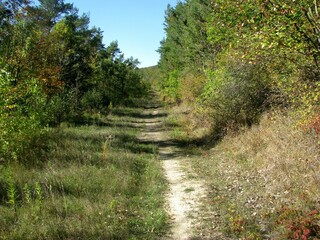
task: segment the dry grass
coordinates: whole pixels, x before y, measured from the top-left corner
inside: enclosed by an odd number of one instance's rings
[[[209,236],[214,236],[214,232],[224,232],[225,238],[240,239],[306,239],[315,239],[320,237],[320,168],[318,136],[304,133],[301,129],[295,127],[292,119],[284,114],[273,114],[264,115],[259,125],[253,126],[249,129],[243,129],[240,133],[227,135],[218,145],[209,150],[202,150],[202,156],[193,161],[194,168],[207,182],[211,189],[203,207],[206,213],[202,217],[204,224],[200,231],[207,231],[202,234]],[[203,229],[213,229],[208,231]]]
[[[208,131],[212,127],[212,123],[209,118],[207,114],[203,114],[196,104],[189,103],[183,102],[179,105],[173,106],[170,110],[170,114],[166,120],[165,124],[169,127],[169,129],[173,130],[173,136],[177,139],[191,140],[195,140],[207,137]]]
[[[320,199],[320,179],[319,175],[320,165],[319,156],[320,152],[316,137],[304,134],[301,130],[294,127],[293,123],[289,117],[266,115],[259,126],[254,126],[250,129],[237,136],[227,136],[224,140],[214,151],[220,151],[224,160],[236,166],[243,167],[252,172],[247,174],[253,174],[264,180],[264,191],[266,195],[277,195],[281,202],[287,202],[294,205],[298,205],[302,203],[305,204],[307,199],[311,203]]]

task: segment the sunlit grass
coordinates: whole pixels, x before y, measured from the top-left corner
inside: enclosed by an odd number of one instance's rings
[[[201,153],[190,158],[195,170],[208,184],[208,193],[202,207],[202,216],[197,220],[203,222],[198,231],[206,236],[216,237],[219,232],[219,239],[306,239],[319,238],[320,230],[320,186],[319,174],[320,170],[318,135],[306,133],[296,127],[293,119],[283,113],[266,113],[259,124],[242,130],[236,133],[232,132],[219,141],[212,145],[208,144],[198,148]],[[176,119],[185,118],[184,114],[176,115]],[[187,142],[192,143],[192,134]]]
[[[95,120],[80,126],[65,126],[59,129],[55,129],[50,132],[49,151],[44,155],[40,167],[17,164],[0,165],[0,239],[128,239],[132,238],[145,239],[154,239],[158,237],[166,230],[167,216],[163,208],[163,199],[162,194],[165,189],[165,182],[162,176],[160,164],[156,159],[156,146],[149,144],[140,144],[136,136],[143,125],[136,124],[138,116],[143,113],[141,109],[117,109],[114,114],[93,116]]]

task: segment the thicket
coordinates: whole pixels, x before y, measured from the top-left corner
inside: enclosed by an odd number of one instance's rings
[[[188,0],[179,3],[174,8],[169,6],[166,12],[165,25],[166,37],[161,43],[159,50],[161,57],[159,65],[162,76],[160,83],[163,95],[167,96],[171,101],[192,103],[197,112],[210,118],[214,132],[222,133],[228,128],[249,125],[258,121],[262,112],[272,106],[292,107],[300,119],[302,125],[309,129],[314,128],[318,129],[319,73],[319,28],[319,6],[317,1],[306,0],[302,1],[268,1],[252,0],[246,1],[212,0]]]
[[[125,59],[118,46],[117,42],[112,42],[107,48],[102,42],[102,31],[98,28],[89,26],[90,20],[87,15],[79,15],[78,11],[72,4],[66,3],[62,0],[40,0],[37,5],[27,0],[0,1],[0,133],[0,161],[5,162],[22,158],[26,159],[26,151],[36,142],[43,142],[42,136],[47,126],[55,126],[65,121],[79,122],[86,111],[106,111],[108,106],[132,104],[135,98],[143,96],[146,92],[147,86],[142,79],[137,67],[139,63],[135,58]]]

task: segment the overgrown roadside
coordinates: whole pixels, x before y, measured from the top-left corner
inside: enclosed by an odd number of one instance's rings
[[[193,135],[185,135],[185,130],[181,123],[187,123],[189,115],[175,109],[167,123],[175,126],[172,133],[184,146],[184,151],[195,152],[194,157],[190,158],[193,170],[206,182],[208,193],[202,204],[202,215],[200,219],[201,224],[197,233],[202,233],[210,239],[319,239],[320,235],[320,179],[318,174],[320,170],[318,136],[314,134],[304,132],[294,125],[294,119],[290,116],[278,112],[265,113],[260,123],[249,128],[245,128],[238,132],[231,132],[214,145],[197,146]],[[217,232],[222,234],[218,237],[216,236]]]
[[[144,127],[142,108],[114,108],[109,115],[96,114],[87,116],[79,126],[65,124],[58,129],[51,132],[49,144],[38,165],[11,163],[0,165],[0,239],[155,239],[164,234],[167,224],[167,214],[163,208],[164,200],[165,181],[162,176],[160,164],[157,160],[156,147],[153,143],[142,143],[138,141],[137,136]]]

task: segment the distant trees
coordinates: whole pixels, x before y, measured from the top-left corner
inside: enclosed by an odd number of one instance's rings
[[[39,0],[39,4],[35,5],[27,0],[0,1],[0,133],[0,158],[18,158],[27,147],[30,142],[35,139],[31,136],[39,135],[47,125],[58,125],[61,121],[78,120],[84,111],[95,109],[100,111],[105,109],[111,102],[113,105],[130,103],[135,97],[140,97],[145,93],[146,87],[140,76],[137,67],[139,62],[133,58],[127,59],[122,55],[116,42],[111,43],[107,48],[102,42],[102,31],[98,28],[89,26],[90,18],[85,15],[80,16],[77,9],[72,4],[66,3],[62,0]]]
[[[178,2],[175,8],[168,6],[165,19],[165,30],[167,34],[165,39],[161,43],[159,50],[161,58],[159,62],[160,69],[163,74],[163,89],[168,93],[169,97],[177,100],[181,94],[176,91],[178,91],[179,81],[184,78],[184,76],[190,75],[196,78],[197,75],[202,75],[204,67],[209,63],[208,60],[212,58],[212,54],[210,44],[207,40],[207,20],[211,10],[211,0],[198,0],[194,1]],[[197,87],[195,90],[191,85],[187,91],[197,91]],[[181,95],[187,95],[186,93]],[[180,85],[184,86],[185,84]]]

